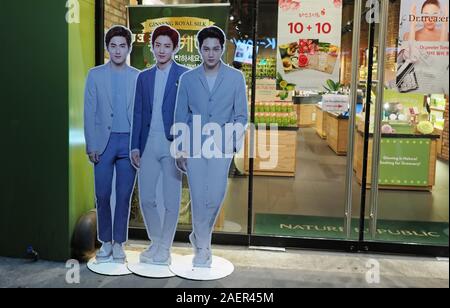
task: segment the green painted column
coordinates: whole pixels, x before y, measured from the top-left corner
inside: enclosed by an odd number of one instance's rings
[[[32,245],[44,260],[67,260],[70,256],[70,241],[74,225],[80,214],[93,207],[92,176],[83,151],[83,140],[78,138],[82,124],[82,97],[84,89],[84,80],[88,66],[93,66],[94,56],[94,9],[93,0],[79,0],[81,11],[80,25],[69,25],[66,21],[66,1],[44,1],[27,0],[4,2],[0,11],[1,33],[4,43],[1,54],[0,99],[0,131],[3,135],[0,156],[2,164],[0,174],[0,256],[25,257],[27,245]]]
[[[83,124],[83,112],[85,80],[88,73],[89,69],[95,66],[95,0],[78,0],[80,5],[80,24],[75,23],[69,24],[69,226],[69,232],[72,232],[79,217],[95,207],[94,192],[93,167],[88,161],[85,150]]]

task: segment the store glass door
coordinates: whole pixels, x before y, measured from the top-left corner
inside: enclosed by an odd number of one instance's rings
[[[259,243],[258,238],[295,239],[324,239],[352,241],[359,239],[359,222],[362,178],[356,176],[357,169],[362,176],[363,152],[356,153],[357,120],[362,117],[366,102],[371,100],[365,82],[359,83],[360,75],[367,75],[368,66],[373,62],[367,60],[368,40],[361,30],[367,31],[368,25],[364,18],[365,9],[362,1],[339,1],[325,0],[297,1],[270,1],[260,0],[258,4],[257,40],[261,42],[276,38],[276,48],[259,47],[255,80],[256,98],[253,108],[255,129],[251,133],[254,149],[254,156],[248,168],[253,175],[252,208],[252,238]],[[276,65],[272,70],[264,69],[270,65]],[[365,140],[362,134],[359,140]]]
[[[449,243],[449,198],[448,135],[448,97],[449,77],[448,70],[449,58],[448,13],[449,1],[401,0],[392,1],[382,0],[380,4],[380,23],[376,26],[380,36],[376,43],[379,54],[376,89],[376,100],[371,121],[369,161],[369,177],[368,224],[364,240],[377,244],[383,243],[410,244],[446,248]]]

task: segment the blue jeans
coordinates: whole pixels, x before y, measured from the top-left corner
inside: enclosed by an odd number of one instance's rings
[[[136,173],[134,168],[131,164],[129,156],[129,149],[130,135],[121,133],[112,133],[105,151],[100,157],[100,161],[95,166],[95,187],[97,214],[99,240],[102,242],[109,242],[114,241],[118,243],[123,243],[127,241],[129,216],[131,199],[135,181]],[[116,180],[115,184],[116,196],[116,201],[114,217],[114,224],[111,211],[111,199],[114,169],[116,172]]]

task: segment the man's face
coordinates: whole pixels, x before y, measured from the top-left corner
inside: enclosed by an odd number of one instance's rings
[[[209,67],[214,67],[220,62],[222,55],[223,51],[222,46],[220,43],[219,39],[215,38],[206,38],[203,43],[202,47],[201,48],[201,52],[202,58],[205,64]]]
[[[111,61],[117,65],[122,65],[126,60],[129,53],[130,49],[125,38],[125,37],[120,36],[116,36],[111,39],[111,40],[108,46],[108,50],[110,57]]]
[[[173,49],[175,48],[173,43],[169,36],[163,35],[157,37],[153,45],[153,50],[155,58],[158,64],[165,64],[169,62],[171,60],[175,50]]]

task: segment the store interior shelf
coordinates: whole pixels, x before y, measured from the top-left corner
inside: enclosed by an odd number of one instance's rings
[[[432,107],[434,106],[430,107],[431,110],[436,111],[445,112],[445,108],[443,107]]]

